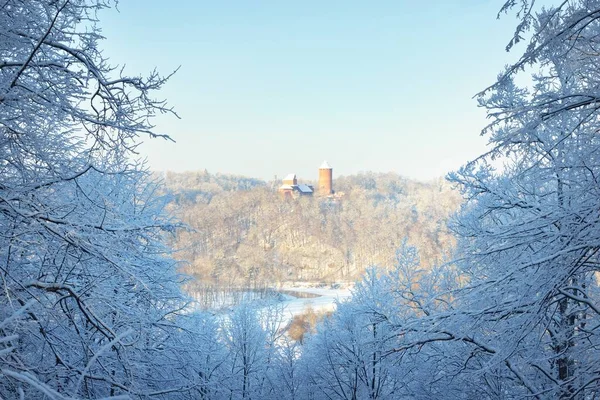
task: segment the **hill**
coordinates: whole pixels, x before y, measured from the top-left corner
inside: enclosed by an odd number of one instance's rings
[[[277,183],[237,176],[204,172],[168,173],[163,175],[167,189],[172,195],[171,209],[190,229],[179,232],[175,244],[186,263],[183,267],[184,272],[205,283],[222,287],[263,287],[285,281],[323,281],[354,280],[370,265],[393,266],[396,250],[405,239],[419,248],[423,266],[441,262],[454,245],[454,240],[446,227],[446,220],[460,205],[460,195],[443,180],[420,182],[407,179],[393,173],[364,173],[336,178],[334,185],[337,192],[345,192],[340,202],[309,197],[283,201],[276,191]]]

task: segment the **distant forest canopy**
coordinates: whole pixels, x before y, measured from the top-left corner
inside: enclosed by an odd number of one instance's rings
[[[461,202],[460,194],[443,179],[429,182],[418,182],[404,178],[394,173],[365,173],[334,178],[334,190],[345,193],[341,201],[333,201],[317,197],[304,197],[293,200],[283,200],[276,191],[281,182],[270,182],[239,176],[201,172],[163,173],[162,177],[172,197],[171,206],[173,213],[191,228],[179,231],[174,246],[181,251],[177,255],[185,261],[182,271],[196,278],[199,282],[220,287],[260,288],[284,281],[316,281],[331,282],[356,279],[370,266],[392,267],[395,263],[396,251],[405,239],[420,250],[422,266],[428,266],[441,262],[450,254],[455,240],[446,227],[447,220],[458,208]]]

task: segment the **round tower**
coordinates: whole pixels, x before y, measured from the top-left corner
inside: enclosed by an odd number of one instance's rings
[[[318,194],[321,196],[327,196],[333,194],[332,183],[332,167],[325,160],[319,168],[318,189]]]

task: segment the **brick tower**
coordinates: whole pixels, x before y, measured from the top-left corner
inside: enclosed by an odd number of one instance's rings
[[[319,168],[318,188],[318,192],[319,196],[327,196],[333,194],[332,183],[332,167],[325,160]]]

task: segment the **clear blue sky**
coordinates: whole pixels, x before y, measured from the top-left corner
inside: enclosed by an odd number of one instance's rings
[[[112,10],[101,13],[103,32],[107,39],[102,45],[113,64],[126,64],[127,73],[147,72],[156,67],[165,73],[182,66],[161,93],[183,118],[157,118],[157,129],[172,136],[177,143],[149,140],[140,148],[153,169],[177,171],[207,169],[211,172],[235,173],[266,179],[294,172],[302,179],[316,179],[318,166],[326,159],[334,167],[334,176],[353,174],[360,171],[394,171],[411,178],[428,179],[441,176],[484,151],[486,140],[478,135],[487,120],[471,96],[491,84],[502,67],[518,55],[504,52],[516,20],[511,16],[495,19],[502,1],[471,0],[393,1],[187,1],[130,0],[119,3],[119,12]]]

